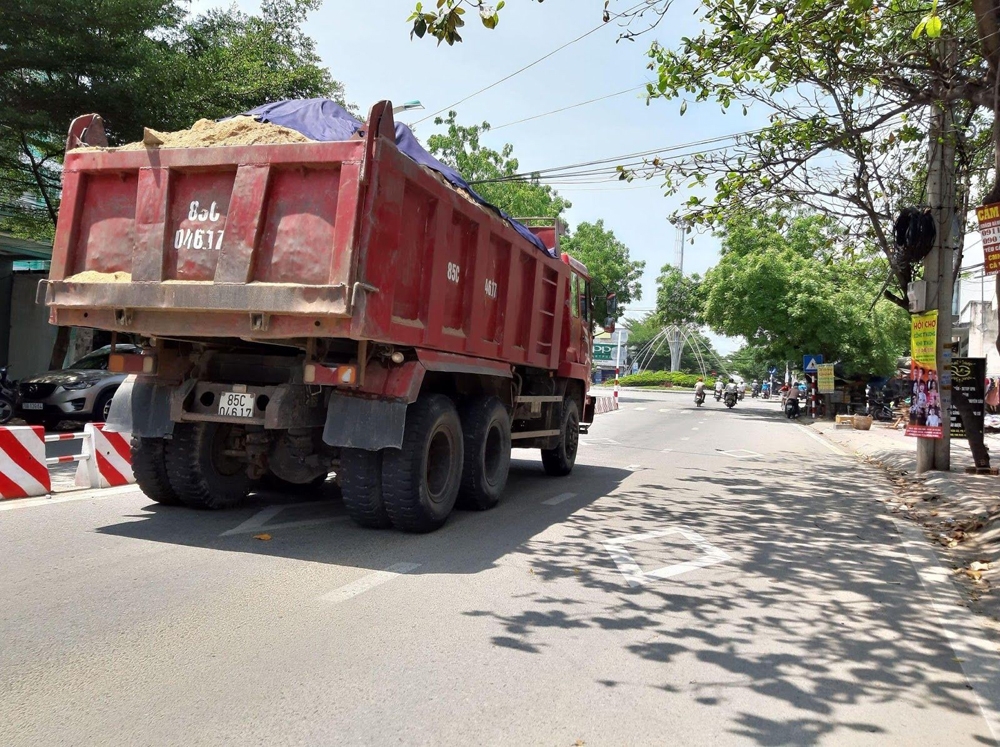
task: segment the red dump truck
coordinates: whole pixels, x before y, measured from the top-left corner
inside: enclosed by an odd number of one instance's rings
[[[135,374],[117,391],[108,427],[133,434],[133,471],[142,490],[156,502],[212,509],[236,505],[264,478],[302,485],[322,482],[335,470],[348,514],[359,525],[422,532],[439,528],[456,505],[485,510],[497,504],[507,479],[512,446],[539,449],[546,473],[566,476],[574,466],[580,430],[594,419],[588,392],[592,340],[590,280],[585,266],[559,251],[555,225],[531,228],[552,252],[539,251],[496,212],[477,204],[396,148],[391,103],[382,101],[373,108],[363,137],[337,142],[141,150],[79,150],[66,153],[62,199],[50,275],[39,288],[54,324],[108,330],[144,342],[142,355],[112,355],[112,368]],[[76,142],[92,142],[74,122]]]

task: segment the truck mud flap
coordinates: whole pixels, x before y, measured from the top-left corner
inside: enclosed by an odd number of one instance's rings
[[[407,406],[405,402],[366,399],[335,394],[330,397],[323,437],[325,443],[332,446],[374,451],[386,448],[400,448],[402,444]]]
[[[172,434],[174,424],[170,416],[170,405],[173,386],[137,382],[135,376],[129,376],[118,389],[113,399],[105,429],[111,432],[130,433],[137,436],[152,438],[161,438]]]

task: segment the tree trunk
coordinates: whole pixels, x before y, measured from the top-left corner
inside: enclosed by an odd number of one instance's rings
[[[56,337],[54,341],[49,366],[49,370],[56,370],[62,368],[67,356],[69,350],[71,329],[68,327],[58,327]]]

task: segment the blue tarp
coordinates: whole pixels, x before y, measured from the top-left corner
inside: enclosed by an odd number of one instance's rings
[[[259,120],[292,129],[313,140],[320,141],[345,141],[356,135],[365,136],[365,125],[333,100],[317,98],[313,99],[279,101],[261,106],[243,113]],[[419,164],[438,172],[451,184],[466,191],[476,202],[492,210],[508,222],[525,239],[547,254],[552,254],[538,237],[522,224],[480,196],[458,172],[434,158],[419,142],[407,124],[395,123],[395,142],[400,151]]]

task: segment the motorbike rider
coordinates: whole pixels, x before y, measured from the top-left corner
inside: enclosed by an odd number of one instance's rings
[[[705,384],[703,378],[699,377],[697,380],[695,387],[695,402],[703,402],[705,395]]]
[[[752,396],[757,397],[760,393],[760,385],[758,381],[754,379],[751,385]]]
[[[714,387],[716,399],[720,399],[724,388],[724,383],[722,377],[718,377],[715,382]]]
[[[800,412],[799,403],[800,389],[794,385],[789,388],[786,397],[786,405],[790,403],[793,409],[793,415],[798,416]]]
[[[744,398],[746,390],[746,384],[744,380],[740,380],[737,385],[737,391],[738,397],[741,401]]]

